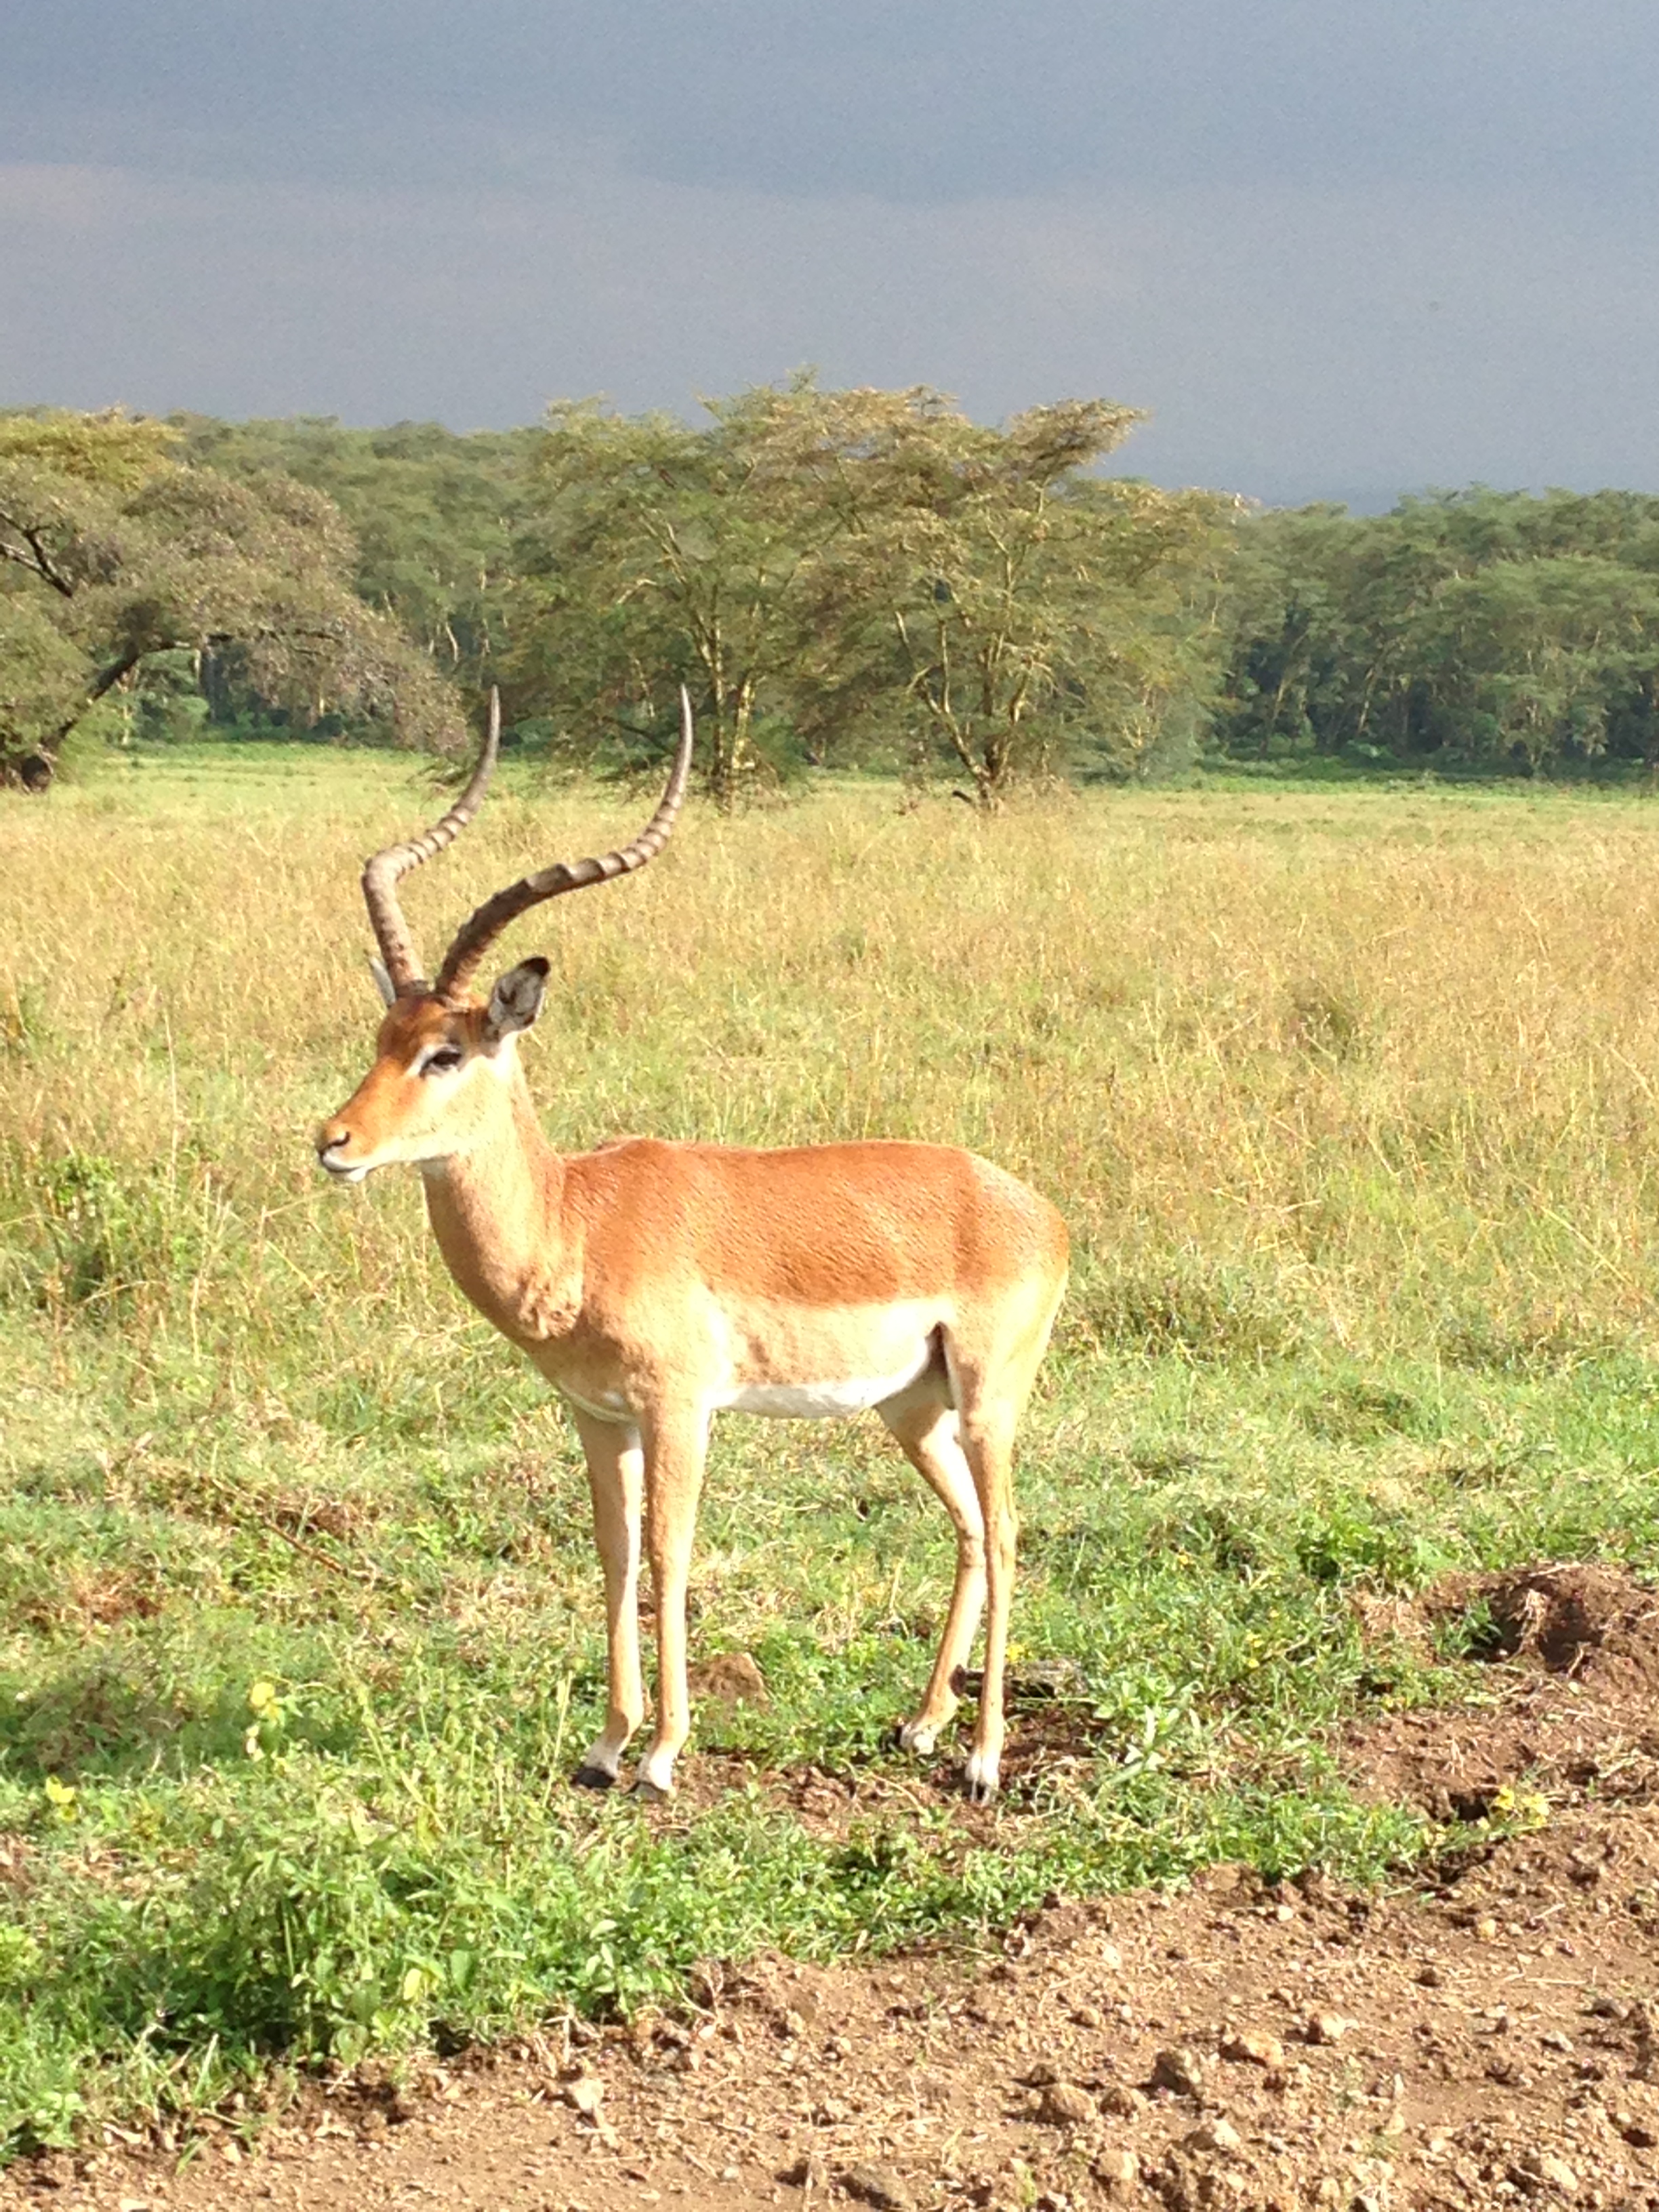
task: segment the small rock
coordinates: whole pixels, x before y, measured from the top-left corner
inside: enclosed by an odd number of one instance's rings
[[[1129,2084],[1114,2081],[1109,2084],[1100,2094],[1097,2101],[1099,2111],[1115,2118],[1132,2118],[1146,2108],[1147,2100],[1144,2094]]]
[[[857,2164],[843,2169],[840,2176],[841,2185],[848,2196],[878,2209],[876,2212],[911,2212],[913,2199],[907,2184],[892,2168],[875,2164]]]
[[[1104,2024],[1104,2017],[1097,2007],[1084,2002],[1074,2007],[1071,2015],[1073,2024],[1089,2030],[1100,2029]]]
[[[1443,1986],[1444,1977],[1441,1970],[1431,1963],[1426,1963],[1418,1968],[1413,1978],[1417,1984],[1425,1988],[1436,1989]]]
[[[1139,2178],[1140,2170],[1139,2158],[1133,2151],[1121,2147],[1112,2147],[1102,2150],[1096,2157],[1092,2168],[1094,2178],[1109,2190],[1127,2189],[1133,2186]]]
[[[1279,2038],[1266,2033],[1247,2032],[1228,2035],[1220,2045],[1222,2057],[1233,2062],[1255,2064],[1268,2070],[1280,2070],[1285,2063],[1285,2046]]]
[[[1328,2046],[1339,2043],[1348,2033],[1352,2024],[1342,2016],[1334,2012],[1322,2010],[1310,2013],[1303,2025],[1304,2039],[1310,2044]]]
[[[1484,1915],[1476,1917],[1473,1923],[1473,1932],[1478,1940],[1487,1942],[1495,1942],[1499,1935],[1499,1924],[1494,1917]]]
[[[1193,1877],[1192,1887],[1195,1891],[1219,1893],[1255,1889],[1259,1885],[1260,1878],[1255,1869],[1240,1863],[1219,1862],[1210,1867],[1201,1870]]]
[[[1037,2116],[1049,2124],[1074,2127],[1086,2124],[1097,2117],[1097,2107],[1093,2098],[1078,2085],[1057,2081],[1043,2088]]]
[[[1614,2124],[1625,2141],[1635,2148],[1647,2149],[1659,2146],[1659,2129],[1646,2120],[1630,2114],[1621,2113],[1614,2116]]]
[[[792,2008],[784,2009],[778,2016],[777,2023],[781,2034],[787,2039],[797,2039],[805,2033],[807,2024],[803,2015]]]
[[[1154,2058],[1151,2079],[1154,2087],[1170,2089],[1176,2094],[1202,2100],[1206,2078],[1206,2062],[1203,2053],[1189,2047],[1177,2046],[1158,2051]]]
[[[1061,2079],[1051,2065],[1040,2061],[1030,2069],[1024,2077],[1024,2086],[1041,2090]]]
[[[1218,2117],[1192,2131],[1185,2139],[1184,2148],[1193,2152],[1233,2155],[1243,2150],[1243,2139],[1238,2130],[1224,2117]]]
[[[1534,2193],[1547,2187],[1570,2197],[1577,2194],[1579,2181],[1574,2169],[1555,2154],[1535,2150],[1526,2153],[1511,2172],[1511,2179],[1522,2188]]]
[[[1122,1954],[1116,1945],[1108,1940],[1099,1945],[1096,1954],[1098,1964],[1107,1972],[1117,1972],[1122,1968]]]
[[[580,2115],[596,2120],[605,2095],[605,2083],[599,2076],[582,2075],[562,2084],[562,2094],[565,2103]]]
[[[68,2154],[61,2152],[47,2152],[35,2158],[27,2172],[28,2183],[37,2190],[58,2190],[70,2186],[76,2179],[73,2161]]]
[[[809,2153],[803,2153],[790,2164],[779,2171],[775,2178],[783,2185],[810,2191],[825,2189],[829,2179],[828,2170],[821,2160]]]

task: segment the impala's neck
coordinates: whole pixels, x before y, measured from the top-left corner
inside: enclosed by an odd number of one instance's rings
[[[567,1251],[563,1222],[564,1164],[542,1133],[517,1060],[499,1078],[499,1091],[466,1148],[422,1166],[429,1220],[453,1278],[469,1300],[506,1334],[520,1340],[539,1340],[556,1332],[556,1313],[564,1307],[563,1285],[579,1255]]]

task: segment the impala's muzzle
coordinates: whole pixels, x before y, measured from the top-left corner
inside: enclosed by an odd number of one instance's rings
[[[348,1126],[337,1119],[324,1123],[317,1133],[315,1146],[319,1164],[331,1177],[346,1182],[360,1182],[368,1171],[366,1166],[346,1157],[352,1142],[352,1133]]]

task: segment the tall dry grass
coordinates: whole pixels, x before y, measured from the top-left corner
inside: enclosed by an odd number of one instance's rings
[[[550,953],[553,986],[528,1063],[551,1135],[573,1147],[623,1129],[767,1144],[869,1133],[925,1135],[969,1144],[1027,1176],[1061,1204],[1081,1250],[1067,1338],[1254,1357],[1316,1338],[1366,1354],[1400,1350],[1496,1363],[1579,1355],[1648,1331],[1658,1194],[1652,1162],[1659,1057],[1659,815],[1640,800],[1434,793],[1122,793],[1036,805],[988,824],[945,799],[908,813],[874,784],[727,821],[694,809],[665,856],[640,879],[562,902],[514,930],[507,955]],[[0,1295],[72,1327],[115,1322],[133,1343],[167,1340],[220,1359],[326,1344],[343,1359],[458,1327],[457,1305],[428,1254],[411,1179],[349,1195],[318,1186],[307,1136],[362,1067],[376,1019],[356,872],[363,853],[433,810],[433,792],[408,763],[251,750],[162,757],[40,802],[0,802]],[[500,793],[460,847],[410,881],[406,901],[428,955],[485,889],[552,856],[611,845],[640,809],[614,791],[541,793],[521,782]]]

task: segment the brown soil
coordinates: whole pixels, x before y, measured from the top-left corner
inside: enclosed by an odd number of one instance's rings
[[[1444,1591],[1429,1614],[1485,1599],[1492,1621],[1492,1704],[1452,1714],[1393,1715],[1343,1747],[1355,1778],[1461,1820],[1516,1807],[1531,1831],[1467,1852],[1419,1887],[1385,1896],[1346,1894],[1316,1875],[1269,1890],[1248,1871],[1218,1867],[1182,1894],[1139,1893],[1085,1906],[1059,1900],[981,1957],[941,1953],[826,1970],[769,1959],[703,1990],[696,2010],[601,2033],[579,2027],[434,2069],[404,2090],[373,2078],[313,2087],[249,2150],[228,2126],[210,2128],[188,2163],[140,2142],[25,2163],[0,2181],[0,2205],[190,2212],[250,2203],[343,2212],[427,2205],[502,2212],[617,2212],[641,2206],[961,2208],[1283,2208],[1283,2212],[1453,2212],[1534,2202],[1659,2210],[1659,1736],[1653,1724],[1659,1621],[1649,1595],[1609,1570],[1561,1567]]]

